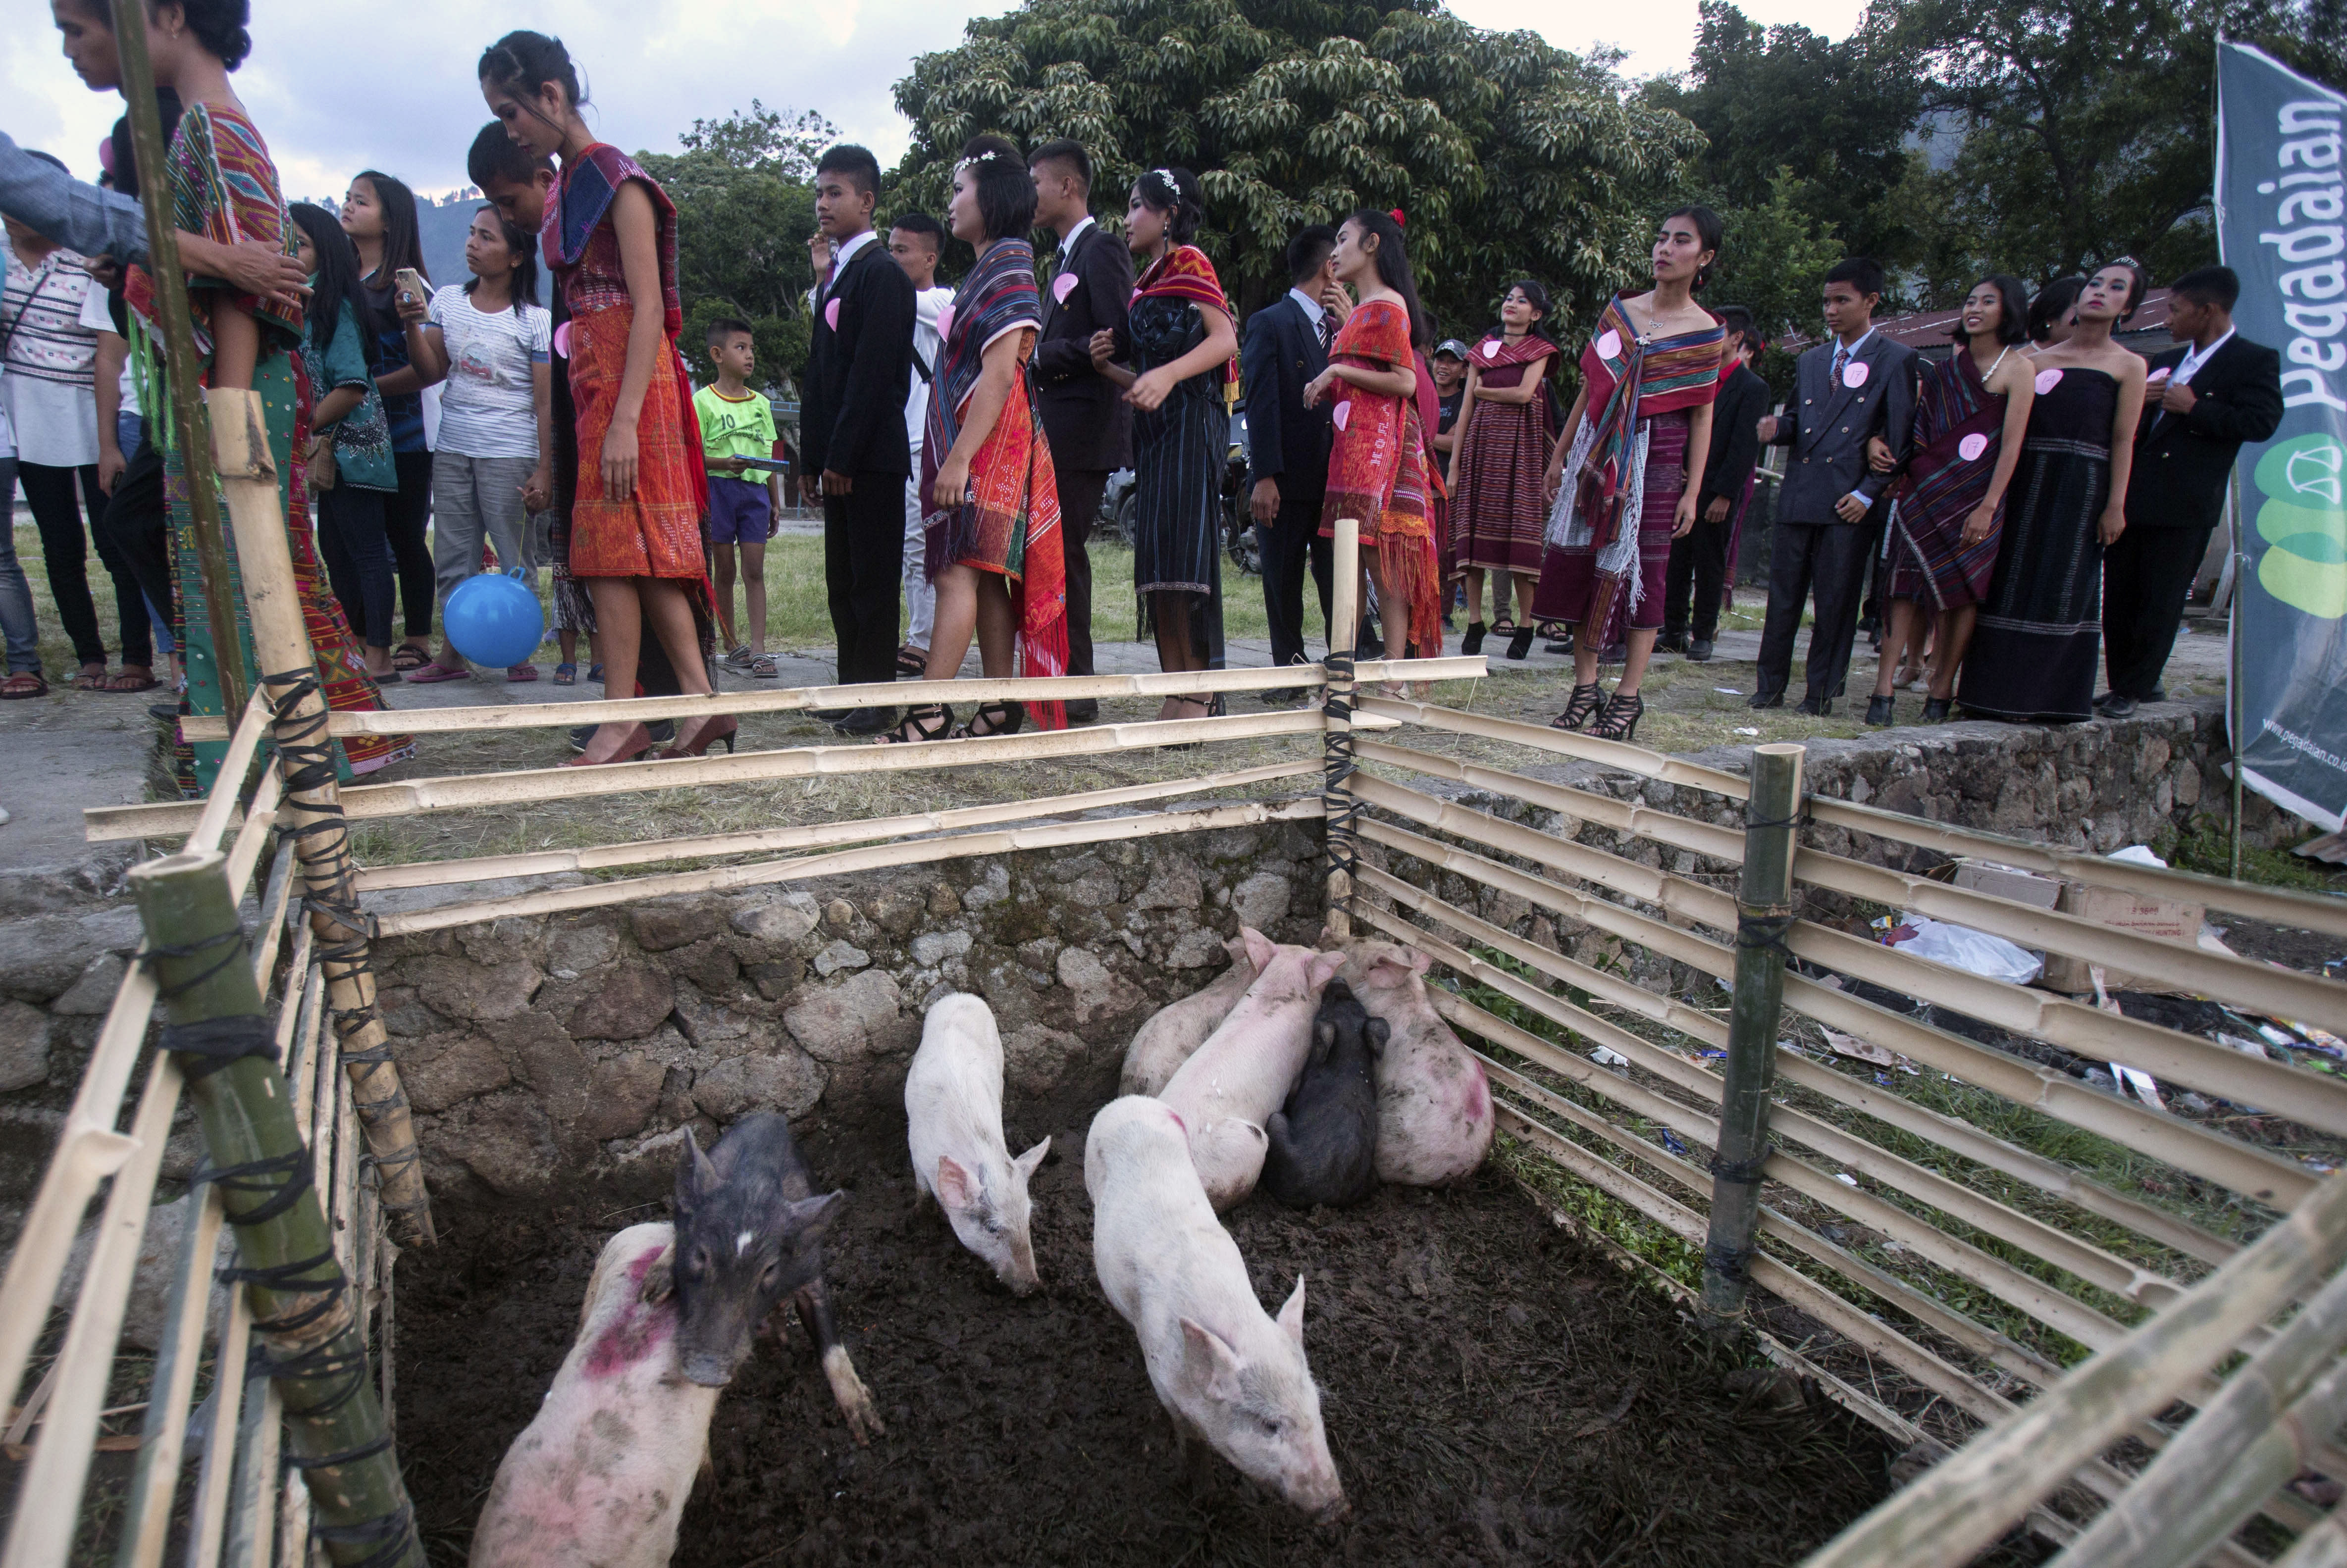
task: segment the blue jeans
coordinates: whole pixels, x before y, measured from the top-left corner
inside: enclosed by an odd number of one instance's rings
[[[39,673],[36,622],[33,599],[26,578],[16,557],[14,542],[14,514],[17,464],[15,456],[0,457],[0,512],[8,525],[0,529],[0,638],[5,638],[7,674]]]

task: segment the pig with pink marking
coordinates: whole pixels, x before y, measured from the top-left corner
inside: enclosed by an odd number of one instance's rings
[[[1389,941],[1359,941],[1346,946],[1343,976],[1371,1016],[1385,1022],[1391,1034],[1376,1064],[1378,1105],[1377,1169],[1380,1181],[1399,1185],[1429,1186],[1459,1181],[1479,1167],[1488,1153],[1493,1132],[1492,1103],[1486,1071],[1433,1009],[1424,978],[1431,962],[1424,952]]]

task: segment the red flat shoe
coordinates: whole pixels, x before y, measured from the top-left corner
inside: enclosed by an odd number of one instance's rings
[[[641,722],[632,722],[623,726],[601,725],[581,755],[559,764],[564,767],[584,767],[622,762],[637,759],[651,748],[651,740],[648,728]],[[606,743],[605,737],[616,733],[618,739]]]

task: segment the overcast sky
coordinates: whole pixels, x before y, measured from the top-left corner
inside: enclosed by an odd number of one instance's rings
[[[292,197],[337,195],[358,168],[376,166],[430,193],[463,185],[465,150],[487,115],[473,76],[479,51],[507,26],[532,26],[561,34],[583,69],[598,134],[628,149],[668,150],[696,117],[718,117],[759,97],[770,107],[818,110],[890,165],[907,147],[907,124],[895,110],[890,89],[917,55],[955,46],[969,16],[999,13],[1002,0],[733,0],[723,5],[675,0],[532,0],[490,7],[461,0],[401,0],[360,35],[347,13],[294,0],[253,0],[255,50],[235,81],[272,146]],[[35,27],[35,0],[16,0],[0,68],[0,127],[23,144],[55,152],[84,178],[95,174],[97,145],[119,111],[118,97],[87,93],[55,48],[56,34]],[[1639,76],[1684,69],[1696,25],[1696,0],[1650,0],[1608,7],[1540,0],[1454,0],[1454,10],[1480,26],[1539,29],[1553,44],[1578,51],[1601,39],[1629,50],[1625,70]],[[1766,23],[1799,22],[1840,38],[1859,21],[1862,0],[1745,0],[1745,12]]]

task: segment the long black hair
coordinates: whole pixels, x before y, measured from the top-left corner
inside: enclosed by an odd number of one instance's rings
[[[397,270],[410,268],[431,281],[421,249],[417,204],[412,189],[402,180],[374,169],[365,169],[354,178],[370,182],[384,214],[383,260],[374,276],[379,287],[389,287]]]
[[[2018,278],[2002,272],[1984,275],[1966,290],[1967,297],[1983,284],[1995,288],[2000,297],[2001,308],[1999,321],[1993,333],[1994,341],[2003,346],[2014,346],[2029,341],[2032,320],[2027,290]],[[1958,344],[1970,342],[1961,311],[1948,336]]]
[[[1189,244],[1204,222],[1204,209],[1203,191],[1196,176],[1186,168],[1177,167],[1147,169],[1133,182],[1133,190],[1150,209],[1168,214],[1167,237],[1173,245]]]
[[[1696,230],[1702,249],[1712,253],[1713,261],[1700,266],[1690,286],[1690,292],[1698,291],[1709,282],[1720,259],[1724,242],[1724,222],[1716,211],[1702,204],[1691,204],[1676,209],[1663,215],[1661,222],[1665,223],[1676,218],[1686,217]]]
[[[1367,208],[1355,210],[1347,219],[1358,227],[1364,238],[1375,237],[1378,242],[1373,258],[1380,282],[1401,297],[1409,313],[1412,346],[1422,350],[1432,342],[1431,325],[1419,300],[1408,258],[1403,226],[1392,212]]]
[[[1502,295],[1503,304],[1507,293],[1522,290],[1531,307],[1540,315],[1529,330],[1531,334],[1555,345],[1561,345],[1552,325],[1554,313],[1551,297],[1543,285],[1532,279],[1523,278],[1513,282]],[[1503,325],[1493,330],[1503,332]]]
[[[499,227],[501,237],[518,263],[510,274],[511,307],[518,315],[525,305],[538,305],[538,268],[536,242],[493,204],[485,204],[477,210],[477,217],[483,213],[493,215]],[[480,280],[477,274],[466,281],[463,290],[470,297]]]
[[[328,350],[339,327],[343,304],[349,304],[354,323],[363,330],[372,317],[359,284],[360,264],[354,244],[334,216],[313,203],[296,202],[288,207],[290,216],[306,236],[317,260],[313,292],[305,311],[306,328],[312,346],[323,354]]]
[[[2033,342],[2049,341],[2053,323],[2071,310],[2084,290],[2086,280],[2084,276],[2071,275],[2049,282],[2031,300],[2026,315],[2027,334]]]

